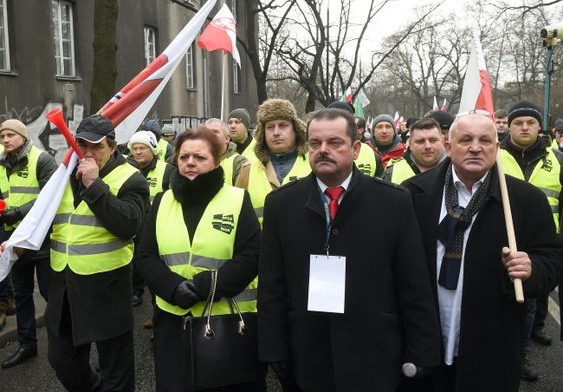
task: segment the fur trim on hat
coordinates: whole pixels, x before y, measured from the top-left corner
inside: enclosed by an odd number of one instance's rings
[[[270,99],[265,101],[259,106],[257,114],[257,125],[254,133],[254,137],[256,141],[255,150],[256,155],[264,164],[270,160],[269,151],[265,138],[265,127],[266,123],[276,120],[287,120],[292,122],[294,130],[296,134],[296,146],[298,155],[305,155],[307,149],[306,124],[298,117],[294,107],[290,101],[282,99]]]

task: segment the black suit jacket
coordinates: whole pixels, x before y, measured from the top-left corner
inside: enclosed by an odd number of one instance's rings
[[[421,239],[409,196],[405,189],[375,178],[366,177],[354,169],[351,185],[344,196],[330,232],[330,254],[346,256],[345,314],[339,314],[307,311],[309,279],[310,254],[325,254],[326,221],[319,188],[313,174],[269,194],[266,199],[259,276],[258,300],[259,352],[262,361],[291,361],[298,385],[304,391],[391,391],[398,385],[401,379],[401,364],[408,361],[420,365],[435,365],[439,363],[440,349],[438,319],[433,300]]]
[[[490,172],[491,183],[487,201],[476,217],[467,242],[464,258],[464,275],[459,348],[457,360],[457,383],[456,392],[467,391],[513,392],[518,390],[520,377],[521,335],[526,306],[515,302],[513,284],[501,262],[501,250],[508,242],[497,169],[495,165]],[[506,177],[518,250],[527,252],[532,260],[532,276],[523,283],[525,297],[532,297],[551,291],[558,282],[563,256],[560,243],[556,237],[552,214],[545,195],[534,186],[510,176]],[[437,272],[436,261],[437,235],[446,171],[451,160],[447,159],[435,169],[415,176],[403,183],[410,191],[423,238],[434,294],[437,289]]]

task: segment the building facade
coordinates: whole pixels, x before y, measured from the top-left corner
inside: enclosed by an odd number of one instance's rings
[[[94,113],[101,109],[91,107],[90,91],[92,86],[94,47],[94,0],[0,0],[0,122],[13,117],[27,124],[30,136],[36,145],[48,150],[60,158],[67,147],[63,137],[53,130],[44,116],[54,107],[61,106],[71,129],[76,127],[81,118]],[[227,62],[224,86],[225,111],[235,107],[247,107],[250,113],[255,113],[258,105],[255,81],[246,55],[239,45],[242,67],[235,66],[231,55],[217,52],[205,52],[194,43],[146,118],[158,119],[161,123],[173,123],[179,132],[187,126],[195,126],[208,117],[221,117],[223,55]],[[163,51],[194,14],[189,8],[197,9],[206,1],[116,0],[119,8],[116,31],[116,60],[117,72],[114,93],[126,84]],[[239,39],[245,36],[244,8],[247,2],[239,0],[218,1],[210,16],[214,16],[223,3],[227,4],[235,16]],[[176,3],[186,3],[186,7]]]

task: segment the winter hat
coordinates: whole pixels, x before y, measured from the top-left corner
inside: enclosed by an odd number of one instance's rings
[[[28,138],[27,129],[25,125],[20,121],[16,119],[11,119],[4,121],[0,126],[0,132],[1,132],[5,130],[9,130],[17,133],[23,137],[27,139]]]
[[[512,106],[509,110],[508,121],[509,127],[511,123],[516,117],[529,116],[533,117],[539,122],[540,128],[542,125],[542,117],[541,110],[538,106],[531,102],[527,101],[520,101]]]
[[[306,124],[299,118],[293,105],[290,101],[283,99],[268,99],[259,106],[257,114],[257,124],[254,136],[256,141],[255,152],[256,156],[263,162],[269,161],[269,150],[266,143],[265,136],[265,126],[268,122],[276,120],[287,120],[292,122],[294,130],[296,134],[296,146],[298,155],[304,155],[307,149],[306,144]]]
[[[333,108],[345,110],[353,115],[355,114],[355,110],[351,103],[340,101],[334,101],[336,102],[332,102],[328,107],[329,108]]]
[[[150,131],[159,139],[160,138],[162,134],[161,132],[161,128],[159,124],[156,120],[152,119],[145,122],[141,129],[143,130]]]
[[[412,124],[418,120],[418,118],[414,117],[409,117],[406,122],[406,126],[407,130],[409,130]]]
[[[169,124],[164,124],[161,130],[162,135],[167,136],[175,136],[176,134],[176,132],[173,126]]]
[[[236,108],[229,113],[228,118],[228,119],[235,118],[240,120],[245,126],[248,131],[250,128],[250,115],[246,108]]]
[[[141,144],[145,145],[150,148],[153,155],[158,155],[158,143],[155,136],[152,132],[148,131],[138,131],[133,134],[128,143],[128,150],[133,151],[134,144]]]
[[[107,137],[111,139],[115,139],[115,131],[113,125],[110,120],[98,114],[96,114],[85,118],[81,121],[77,129],[75,137],[77,139],[82,139],[92,143],[99,143]]]
[[[380,114],[373,119],[372,124],[372,129],[374,130],[377,124],[381,122],[387,122],[392,125],[394,132],[396,132],[396,129],[393,117],[387,114]]]
[[[563,119],[557,119],[554,124],[554,128],[559,131],[563,131]]]
[[[453,115],[445,111],[439,110],[434,110],[430,112],[424,117],[428,118],[432,118],[436,120],[440,126],[441,131],[442,130],[449,130],[455,119]]]

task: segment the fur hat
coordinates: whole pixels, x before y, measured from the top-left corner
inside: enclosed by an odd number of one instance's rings
[[[158,152],[158,143],[155,136],[152,132],[148,131],[138,131],[133,134],[128,143],[128,147],[130,151],[133,151],[134,144],[143,144],[150,148],[153,155],[157,156]]]
[[[393,128],[394,132],[396,132],[396,128],[393,117],[387,114],[380,114],[373,119],[372,124],[372,129],[375,129],[376,125],[381,122],[388,122]]]
[[[245,126],[248,131],[250,128],[250,115],[246,108],[236,108],[229,113],[228,118],[228,119],[235,118],[240,120]]]
[[[265,126],[268,122],[276,120],[287,120],[292,122],[294,131],[296,134],[296,146],[298,155],[303,155],[307,152],[306,124],[299,118],[293,105],[290,101],[283,99],[270,99],[265,101],[259,106],[257,114],[257,125],[254,133],[254,137],[256,141],[255,154],[262,162],[266,162],[270,160],[268,151],[269,151],[265,138]]]
[[[538,106],[531,102],[527,101],[520,101],[512,106],[509,111],[508,120],[509,127],[511,123],[516,117],[529,116],[533,117],[539,122],[540,128],[542,125],[542,117],[541,110]]]
[[[9,130],[14,132],[17,133],[23,137],[27,139],[28,137],[26,125],[24,124],[20,121],[16,119],[9,119],[5,121],[0,125],[0,132],[1,132],[5,130]]]

